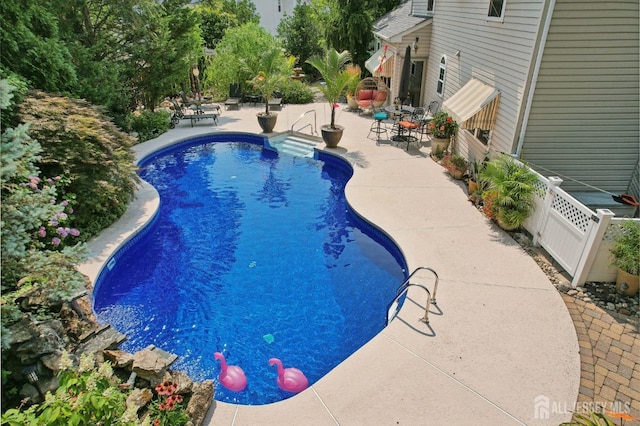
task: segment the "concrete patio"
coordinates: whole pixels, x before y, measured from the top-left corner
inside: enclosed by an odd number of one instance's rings
[[[208,418],[209,425],[468,425],[556,425],[569,420],[578,397],[581,370],[578,341],[572,319],[561,296],[531,257],[506,233],[488,220],[468,201],[464,184],[451,179],[440,165],[431,160],[428,140],[419,147],[395,146],[392,142],[367,139],[372,117],[342,110],[342,104],[336,119],[346,129],[339,147],[331,151],[345,157],[356,170],[346,189],[347,200],[356,211],[385,231],[401,247],[411,271],[420,266],[430,266],[440,275],[436,307],[432,305],[429,325],[418,320],[424,315],[425,292],[414,287],[397,318],[376,337],[307,390],[287,400],[263,406],[242,406],[215,402]],[[81,269],[93,280],[105,260],[153,214],[158,204],[156,191],[143,184],[137,198],[123,218],[91,242],[92,258]],[[210,119],[197,122],[193,128],[187,119],[161,137],[134,147],[140,158],[161,147],[195,135],[223,131],[261,132],[255,116],[263,107],[246,104],[237,111],[223,111],[216,126]],[[316,110],[318,126],[329,122],[329,105],[325,103],[286,106],[279,114],[275,132],[285,132],[304,111]],[[416,280],[433,288],[429,274],[419,273]],[[325,149],[320,141],[317,149]]]

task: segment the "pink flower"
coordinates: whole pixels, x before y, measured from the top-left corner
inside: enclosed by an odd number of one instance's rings
[[[41,226],[38,231],[38,233],[39,237],[43,238],[47,235],[46,230],[44,226]]]
[[[52,240],[52,244],[57,246],[57,244],[58,246],[61,242],[60,238],[56,237],[55,236]]]
[[[69,230],[69,234],[75,237],[79,236],[80,235],[80,231],[74,228],[73,228]]]
[[[333,103],[333,108],[335,109],[339,108],[339,104],[335,103],[334,105]]]

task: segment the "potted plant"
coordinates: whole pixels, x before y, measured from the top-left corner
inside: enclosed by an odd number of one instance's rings
[[[278,90],[290,76],[295,58],[285,56],[283,49],[275,47],[263,54],[258,61],[251,65],[246,66],[254,77],[249,82],[260,96],[265,105],[265,111],[257,114],[258,122],[264,133],[268,133],[272,132],[277,120],[277,113],[271,112],[269,106],[269,102],[272,97],[274,92]]]
[[[628,219],[624,221],[620,227],[620,233],[613,242],[610,251],[613,256],[613,261],[611,265],[618,268],[616,280],[616,289],[620,292],[628,296],[633,296],[638,293],[640,278],[640,221]]]
[[[360,81],[361,73],[361,69],[359,65],[355,64],[350,64],[345,67],[345,71],[354,77],[348,85],[346,89],[346,94],[347,104],[350,110],[355,111],[359,110],[359,106],[355,97],[357,88]]]
[[[519,228],[529,216],[534,208],[534,197],[538,179],[536,174],[528,167],[505,153],[485,163],[484,167],[480,172],[480,181],[484,188],[482,195],[485,213],[502,228],[509,231]]]
[[[438,155],[446,150],[448,147],[452,136],[454,136],[458,129],[458,123],[444,111],[437,112],[429,123],[429,128],[431,135],[431,150],[432,154]]]
[[[484,164],[475,160],[469,166],[468,194],[470,196],[482,192],[482,188],[479,186],[480,178],[480,173],[484,165]]]
[[[441,163],[443,166],[449,173],[454,179],[461,179],[468,168],[468,163],[465,157],[457,154],[448,154],[443,157]]]
[[[346,50],[338,53],[335,49],[331,49],[326,52],[324,57],[314,57],[307,60],[309,64],[316,68],[323,78],[325,84],[319,86],[319,90],[324,94],[331,108],[331,121],[329,125],[322,125],[321,130],[323,139],[327,147],[332,148],[336,148],[342,137],[344,127],[335,124],[335,111],[338,106],[338,102],[340,97],[348,86],[357,77],[346,70],[345,67],[351,59],[351,54]]]

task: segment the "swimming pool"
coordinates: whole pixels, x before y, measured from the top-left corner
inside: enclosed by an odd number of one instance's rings
[[[278,154],[263,148],[264,137],[258,135],[229,134],[201,136],[153,154],[142,161],[140,175],[160,192],[160,208],[152,223],[116,253],[98,277],[94,291],[94,310],[101,323],[109,323],[129,338],[121,347],[131,353],[152,344],[180,356],[172,368],[185,371],[195,380],[213,379],[216,386],[215,400],[250,405],[266,404],[293,396],[276,385],[276,370],[267,362],[273,357],[281,359],[285,367],[296,367],[306,373],[310,386],[377,334],[385,326],[387,305],[405,276],[405,264],[399,249],[381,232],[351,211],[344,197],[344,186],[353,173],[347,162],[330,154],[318,153],[317,160]],[[249,381],[246,390],[234,393],[219,385],[217,377],[221,367],[212,354],[220,350],[230,364],[241,366]]]

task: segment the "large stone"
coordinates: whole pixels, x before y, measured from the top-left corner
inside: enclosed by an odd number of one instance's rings
[[[183,371],[173,371],[165,373],[163,378],[163,382],[170,381],[176,384],[177,386],[176,394],[185,395],[192,393],[194,384],[193,380]]]
[[[131,370],[134,360],[134,356],[127,352],[120,350],[105,350],[104,353],[105,358],[111,361],[113,367]]]
[[[32,323],[31,326],[34,327],[31,331],[36,337],[21,344],[15,346],[15,351],[16,355],[24,365],[35,363],[42,355],[60,352],[65,349],[65,343],[56,330],[47,324],[36,324]],[[53,321],[52,325],[57,325]]]
[[[170,365],[177,359],[177,356],[161,350],[153,346],[150,346],[134,354],[132,369],[141,378],[148,381],[153,385],[161,383],[165,373]]]
[[[37,326],[36,322],[31,319],[27,314],[21,318],[21,320],[13,324],[8,327],[11,337],[11,344],[20,344],[31,340],[38,336]]]
[[[44,355],[39,359],[45,367],[50,370],[55,372],[60,369],[60,361],[63,352],[59,351],[54,353]]]
[[[193,384],[192,395],[186,408],[186,411],[190,418],[191,425],[196,426],[201,426],[206,415],[213,402],[214,388],[212,380],[207,380],[203,382],[196,382]]]
[[[130,407],[132,406],[136,407],[136,411],[145,406],[151,401],[153,397],[153,393],[150,389],[146,388],[141,389],[135,388],[126,399],[126,407]]]

